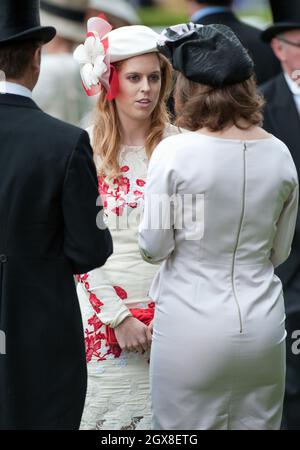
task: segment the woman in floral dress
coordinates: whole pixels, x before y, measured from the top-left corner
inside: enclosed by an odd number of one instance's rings
[[[102,86],[100,93],[93,127],[88,129],[93,147],[99,178],[99,192],[102,198],[105,217],[113,238],[114,253],[105,266],[78,276],[78,294],[84,323],[88,370],[88,387],[85,407],[80,429],[126,430],[131,429],[150,429],[151,423],[149,385],[149,351],[151,343],[151,320],[153,316],[154,304],[148,294],[149,287],[158,268],[143,261],[140,254],[137,239],[138,226],[142,215],[148,162],[154,148],[164,138],[180,131],[169,124],[165,101],[171,88],[172,70],[166,59],[158,54],[156,46],[159,35],[146,26],[131,26],[119,28],[104,35],[108,24],[102,20],[94,18],[88,22],[89,38],[75,52],[74,57],[80,62],[83,85],[89,94],[97,91],[100,82]],[[149,321],[139,321],[135,313],[144,313]],[[110,69],[108,74],[99,70],[106,65]],[[111,336],[115,333],[117,341],[113,345]],[[102,63],[98,58],[102,53]]]

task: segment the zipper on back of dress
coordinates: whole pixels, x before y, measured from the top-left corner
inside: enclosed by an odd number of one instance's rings
[[[241,311],[236,291],[235,284],[235,263],[236,255],[239,243],[241,231],[244,219],[245,209],[245,202],[246,180],[246,154],[247,148],[246,143],[244,143],[243,154],[243,179],[242,202],[242,207],[236,243],[233,255],[232,264],[231,277],[233,293],[237,308],[238,312],[240,328],[240,333],[243,333],[243,328]]]

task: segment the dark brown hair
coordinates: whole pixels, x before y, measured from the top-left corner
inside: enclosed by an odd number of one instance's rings
[[[191,81],[178,72],[175,90],[175,107],[177,115],[176,125],[194,131],[205,127],[212,131],[219,131],[233,124],[241,129],[247,129],[253,126],[262,124],[262,108],[264,104],[263,98],[257,91],[256,83],[254,75],[250,78],[240,83],[220,88],[216,88]],[[245,127],[240,124],[241,118],[247,124]]]
[[[28,41],[3,44],[0,44],[0,69],[4,72],[7,79],[18,79],[22,77],[28,66],[34,54],[38,47],[42,45],[41,43],[35,40],[28,40]]]

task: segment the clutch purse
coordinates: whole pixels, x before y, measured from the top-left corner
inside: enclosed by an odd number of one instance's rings
[[[146,308],[144,309],[140,308],[136,308],[130,309],[132,316],[136,318],[146,325],[148,326],[150,324],[154,317],[154,313],[155,309],[153,307],[151,308]],[[118,343],[115,334],[114,329],[106,325],[106,343],[109,347],[113,347],[118,346]]]

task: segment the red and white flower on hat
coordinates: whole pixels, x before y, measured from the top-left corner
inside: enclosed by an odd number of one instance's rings
[[[84,89],[89,96],[99,94],[103,85],[107,91],[110,89],[110,73],[111,71],[108,50],[108,39],[103,37],[113,29],[110,24],[104,20],[98,17],[94,17],[89,19],[87,25],[87,34],[85,43],[78,46],[75,50],[73,55],[75,60],[79,63],[81,77]]]

